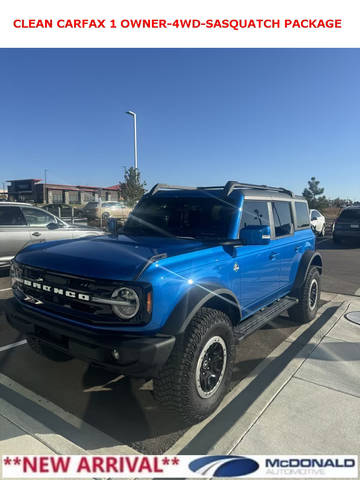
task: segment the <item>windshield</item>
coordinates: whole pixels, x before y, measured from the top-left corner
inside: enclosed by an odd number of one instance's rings
[[[352,209],[347,209],[343,210],[339,217],[339,221],[351,221],[355,220],[360,221],[360,208],[354,208]]]
[[[152,197],[143,198],[138,204],[126,222],[124,228],[124,233],[131,235],[171,236],[197,238],[207,237],[218,238],[227,238],[229,235],[229,227],[236,209],[235,205],[229,203],[213,197],[202,197]]]

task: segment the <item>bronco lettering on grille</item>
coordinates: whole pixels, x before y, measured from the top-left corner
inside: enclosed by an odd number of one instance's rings
[[[91,299],[90,295],[69,290],[66,290],[48,285],[43,284],[38,282],[34,282],[28,279],[16,278],[17,282],[30,287],[47,292],[54,293],[52,294],[60,295],[84,301],[90,301]]]

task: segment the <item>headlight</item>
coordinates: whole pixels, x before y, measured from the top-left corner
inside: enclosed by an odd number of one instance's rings
[[[138,295],[135,290],[127,287],[123,287],[114,291],[112,295],[112,300],[116,300],[116,304],[112,302],[112,308],[114,313],[118,316],[123,319],[129,319],[133,317],[138,313],[140,304]]]
[[[11,261],[10,266],[10,270],[11,286],[14,286],[17,280],[17,274],[15,264],[13,261]]]

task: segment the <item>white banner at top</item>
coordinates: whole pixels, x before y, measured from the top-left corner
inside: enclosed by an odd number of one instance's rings
[[[360,3],[356,0],[242,0],[203,1],[185,0],[104,0],[100,1],[46,0],[3,0],[0,4],[0,47],[131,47],[177,47],[360,47],[359,19]]]

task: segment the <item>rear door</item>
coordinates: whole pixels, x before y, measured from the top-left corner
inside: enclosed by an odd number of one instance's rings
[[[26,223],[26,221],[19,206],[5,205],[0,205],[0,263],[9,261],[20,250],[30,243],[30,235]]]
[[[277,253],[279,258],[279,262],[281,266],[279,274],[279,283],[280,291],[282,292],[290,288],[292,273],[296,259],[299,254],[302,247],[302,242],[297,240],[294,235],[294,224],[291,201],[281,200],[271,202],[271,208],[274,226],[274,238],[273,243],[274,249]]]

